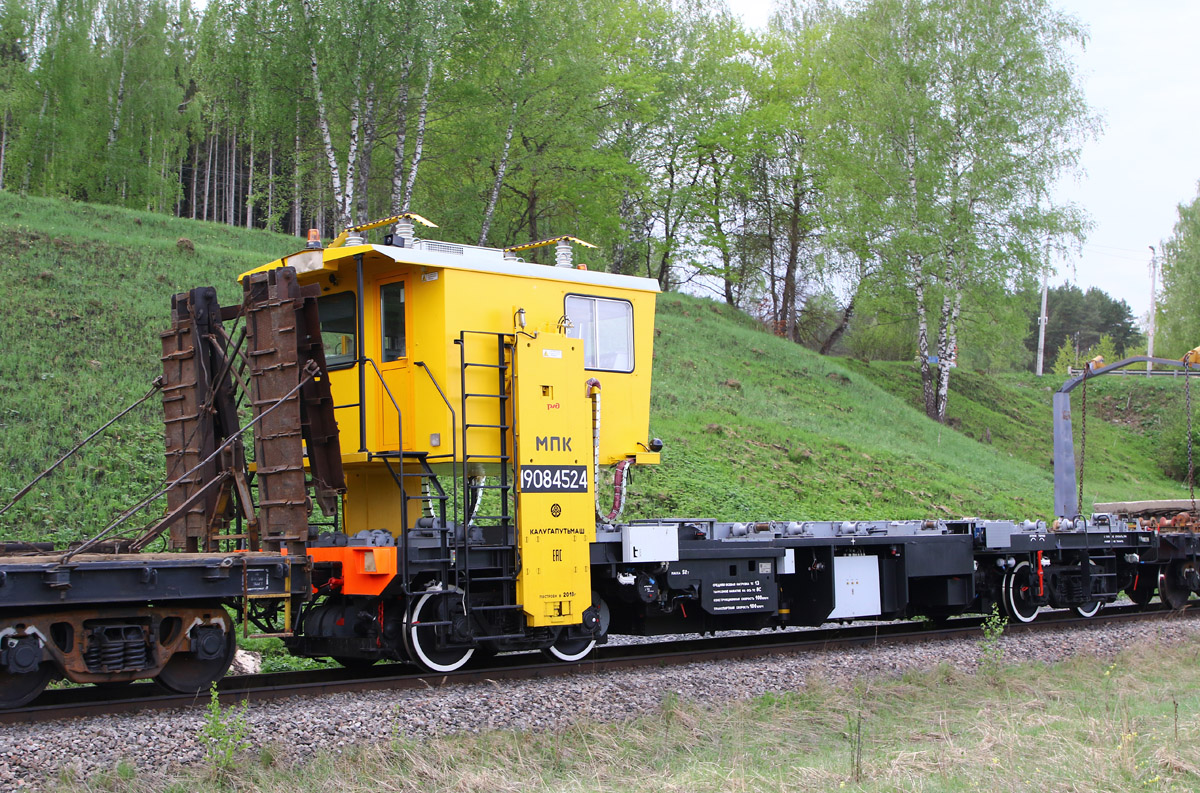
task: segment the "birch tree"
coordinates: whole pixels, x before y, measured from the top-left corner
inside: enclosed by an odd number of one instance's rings
[[[912,292],[925,409],[929,418],[945,421],[950,372],[956,356],[965,291],[996,285],[1010,287],[1041,265],[1041,242],[1048,238],[1065,240],[1082,235],[1084,223],[1076,208],[1046,203],[1049,184],[1077,162],[1080,145],[1094,124],[1077,84],[1069,49],[1083,40],[1077,24],[1042,0],[997,4],[957,0],[875,0],[855,6],[838,30],[848,37],[838,52],[845,62],[847,123],[853,148],[845,157],[861,162],[853,171],[864,195],[887,209],[876,218],[886,232],[878,248]]]

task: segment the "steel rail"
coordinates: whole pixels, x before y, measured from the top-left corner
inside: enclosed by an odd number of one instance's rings
[[[218,686],[220,700],[226,704],[338,693],[436,688],[501,680],[536,679],[645,667],[725,660],[896,643],[913,643],[983,636],[982,618],[959,618],[939,626],[908,622],[745,635],[732,647],[729,636],[600,647],[586,659],[576,662],[542,661],[536,653],[518,653],[498,656],[487,668],[469,668],[446,674],[413,671],[412,665],[396,663],[374,665],[365,671],[334,668],[227,677]],[[59,719],[78,718],[152,710],[199,708],[208,705],[208,694],[182,695],[165,692],[153,683],[135,683],[118,689],[90,687],[49,690],[25,707],[0,712],[0,724],[38,723]],[[1077,628],[1130,621],[1190,619],[1200,615],[1200,609],[1173,610],[1127,606],[1112,607],[1091,618],[1078,617],[1067,611],[1046,612],[1032,623],[1010,623],[1004,631],[1011,634],[1066,627]]]

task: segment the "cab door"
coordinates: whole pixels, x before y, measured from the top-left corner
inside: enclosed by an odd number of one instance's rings
[[[377,290],[379,324],[378,347],[371,356],[377,361],[385,388],[380,384],[378,397],[380,437],[379,446],[382,451],[401,451],[401,437],[404,451],[413,450],[413,440],[411,344],[411,314],[407,302],[411,289],[408,273],[379,279]]]

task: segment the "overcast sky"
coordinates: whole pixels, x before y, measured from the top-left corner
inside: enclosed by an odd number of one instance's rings
[[[1194,0],[1056,0],[1056,4],[1082,21],[1090,32],[1086,49],[1078,55],[1079,70],[1090,104],[1105,119],[1101,136],[1085,145],[1082,157],[1083,174],[1057,184],[1056,196],[1082,205],[1095,224],[1081,253],[1060,264],[1053,284],[1071,280],[1084,288],[1095,285],[1130,304],[1136,317],[1148,312],[1150,246],[1169,236],[1177,216],[1176,206],[1195,197],[1200,171],[1200,70],[1196,69],[1195,36],[1200,27],[1200,4]],[[771,0],[728,0],[749,26],[765,28]]]

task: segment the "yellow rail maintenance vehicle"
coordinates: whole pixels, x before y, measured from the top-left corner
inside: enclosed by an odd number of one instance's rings
[[[337,423],[346,488],[335,529],[310,538],[307,548],[319,597],[305,612],[303,630],[284,640],[299,654],[331,657],[350,665],[386,658],[410,659],[438,672],[456,669],[475,653],[540,647],[558,659],[581,659],[608,630],[608,608],[593,590],[592,553],[598,523],[597,476],[614,465],[618,502],[629,465],[658,463],[660,444],[648,438],[656,281],[590,270],[573,262],[572,247],[593,247],[570,236],[503,250],[416,239],[413,224],[433,225],[415,214],[351,228],[325,249],[314,239],[308,249],[242,275],[243,283],[291,267],[300,285],[319,285],[320,327]],[[518,258],[528,248],[556,244],[556,266],[533,264]],[[368,230],[395,223],[397,229],[380,244],[367,244]],[[610,524],[620,513],[619,505],[605,515]]]
[[[408,214],[349,229],[326,247],[311,232],[308,247],[242,275],[243,303],[222,307],[210,286],[173,296],[170,328],[161,334],[163,373],[137,404],[160,393],[164,408],[166,484],[81,543],[57,550],[51,543],[0,542],[0,710],[34,700],[54,676],[80,683],[117,683],[150,677],[172,691],[198,693],[227,672],[240,633],[279,636],[293,653],[361,667],[388,658],[446,673],[496,651],[539,650],[562,662],[580,660],[611,634],[662,635],[819,625],[831,621],[986,614],[999,605],[1011,619],[1029,623],[1047,606],[1091,616],[1124,592],[1141,605],[1156,595],[1175,609],[1200,590],[1200,532],[1183,502],[1116,504],[1087,516],[1078,514],[1068,392],[1090,378],[1146,358],[1124,360],[1069,381],[1055,398],[1056,521],[995,519],[713,519],[674,517],[620,521],[630,466],[657,464],[662,443],[648,435],[657,281],[587,269],[572,259],[582,241],[568,236],[503,250],[416,238],[420,216]],[[523,251],[555,244],[554,266],[522,261]],[[166,511],[143,526],[135,517],[165,496]],[[71,451],[18,492],[0,514],[56,469]],[[373,245],[366,234],[385,225],[395,229]],[[132,410],[131,405],[72,451]]]

